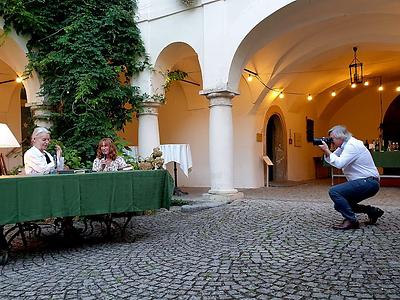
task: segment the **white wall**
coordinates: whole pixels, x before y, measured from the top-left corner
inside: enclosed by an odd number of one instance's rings
[[[204,103],[199,103],[194,107],[190,104],[191,100],[190,96],[186,98],[180,83],[175,82],[171,87],[167,95],[167,103],[159,108],[160,140],[161,144],[189,144],[191,148],[193,165],[192,171],[188,178],[180,171],[178,171],[178,180],[179,186],[184,186],[207,187],[210,185],[209,168],[208,122],[209,124],[208,104],[206,98],[203,99]]]

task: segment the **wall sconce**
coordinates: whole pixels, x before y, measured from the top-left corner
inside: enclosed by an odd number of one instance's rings
[[[4,84],[12,82],[21,83],[22,83],[23,80],[24,79],[18,76],[16,79],[12,79],[3,81],[0,81],[0,84]]]
[[[382,79],[380,76],[379,80],[379,84],[378,91],[380,91],[380,92],[384,90],[382,83]]]

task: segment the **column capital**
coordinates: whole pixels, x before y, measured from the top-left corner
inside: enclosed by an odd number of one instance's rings
[[[209,102],[209,106],[210,108],[214,106],[232,106],[232,100],[238,93],[228,90],[209,89],[211,90],[202,90],[199,94],[204,95],[208,98]]]
[[[239,93],[239,92],[232,90],[234,89],[224,88],[216,88],[214,89],[208,89],[202,90],[198,93],[201,95],[203,95],[207,97],[207,98],[222,97],[228,97],[232,98],[240,94]]]
[[[161,103],[157,101],[143,101],[142,103],[142,107],[138,114],[139,116],[142,115],[158,115],[158,109],[160,105],[161,107]]]
[[[52,112],[51,111],[51,107],[52,106],[41,103],[32,103],[28,104],[27,102],[26,107],[30,107],[33,119],[36,126],[51,128],[53,124],[51,117]]]

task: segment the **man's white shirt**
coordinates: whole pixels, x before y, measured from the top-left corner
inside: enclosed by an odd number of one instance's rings
[[[342,169],[343,173],[349,181],[362,178],[373,177],[379,178],[379,173],[374,163],[372,156],[368,149],[364,146],[363,142],[353,137],[352,137],[346,142],[345,142],[332,153],[331,153],[329,157],[325,156],[324,157],[327,162],[333,166],[337,168]]]

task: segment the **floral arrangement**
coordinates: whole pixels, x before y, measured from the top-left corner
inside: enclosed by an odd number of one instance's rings
[[[162,152],[159,147],[155,147],[157,148],[154,148],[152,154],[148,157],[144,159],[139,158],[139,162],[138,162],[140,171],[141,170],[149,170],[160,169],[162,168],[164,163],[164,159],[162,157]]]
[[[185,6],[189,7],[193,5],[195,1],[196,0],[181,0],[181,1]]]

